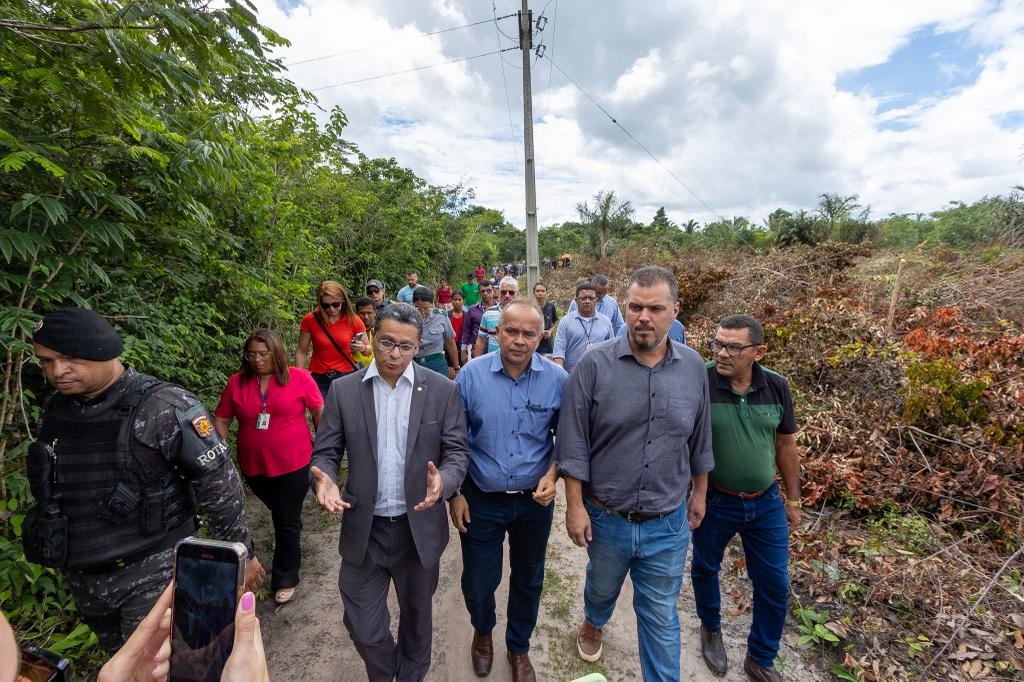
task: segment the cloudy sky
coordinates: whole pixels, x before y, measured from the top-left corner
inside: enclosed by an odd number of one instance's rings
[[[745,215],[758,223],[775,208],[812,208],[823,191],[858,195],[876,218],[895,212],[932,212],[955,200],[970,202],[1024,183],[1024,0],[861,0],[692,1],[674,0],[530,0],[535,17],[543,13],[548,22],[533,40],[546,46],[543,58],[531,58],[539,221],[542,226],[576,218],[575,206],[606,189],[633,203],[637,219],[647,222],[660,205],[676,223]],[[518,49],[388,77],[354,81],[516,47],[516,18],[493,20],[521,8],[517,0],[258,0],[261,21],[283,34],[292,46],[279,52],[296,84],[315,91],[325,109],[339,104],[350,118],[348,137],[370,156],[393,157],[433,184],[466,183],[476,191],[476,203],[502,210],[513,225],[524,225],[522,55]],[[623,128],[654,154],[665,169],[629,138]],[[620,123],[621,129],[589,99],[588,95]]]

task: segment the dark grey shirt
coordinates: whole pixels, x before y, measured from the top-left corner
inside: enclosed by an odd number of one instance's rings
[[[668,513],[684,502],[691,476],[708,473],[714,466],[707,375],[703,360],[695,350],[672,341],[667,356],[652,369],[637,361],[625,335],[591,347],[570,376],[562,400],[555,450],[560,473],[584,481],[584,493],[617,512]]]

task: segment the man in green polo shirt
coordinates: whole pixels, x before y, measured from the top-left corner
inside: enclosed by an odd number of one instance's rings
[[[763,328],[757,319],[746,315],[732,315],[720,321],[711,345],[714,361],[707,364],[715,467],[710,474],[704,521],[693,533],[691,576],[697,613],[701,621],[701,651],[706,664],[716,676],[725,676],[728,664],[721,634],[719,572],[725,548],[735,533],[741,536],[748,574],[753,585],[753,615],[743,670],[751,680],[782,680],[774,665],[787,611],[789,586],[788,563],[789,532],[800,524],[800,468],[795,436],[797,430],[789,384],[783,377],[759,366],[766,352]],[[776,473],[781,474],[784,494],[776,480]]]

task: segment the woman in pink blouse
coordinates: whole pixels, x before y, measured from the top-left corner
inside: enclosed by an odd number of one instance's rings
[[[309,467],[312,449],[312,438],[306,418],[307,411],[317,424],[323,408],[323,400],[317,385],[307,370],[289,366],[289,359],[279,334],[266,329],[258,329],[246,340],[240,371],[230,377],[215,411],[215,427],[227,442],[232,419],[238,420],[236,453],[241,472],[252,491],[270,509],[275,532],[275,545],[271,583],[278,605],[290,600],[299,581],[300,555],[301,512],[308,485]]]

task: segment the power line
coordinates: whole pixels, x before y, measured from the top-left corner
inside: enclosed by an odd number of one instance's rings
[[[512,141],[514,152],[515,167],[519,167],[518,161],[519,157],[516,141],[515,129],[511,112],[511,108],[506,76],[504,67],[505,61],[501,52],[501,41],[500,34],[503,33],[498,26],[497,20],[495,21],[496,37],[499,50],[499,57],[501,64],[501,68],[510,128],[512,135]],[[496,6],[493,0],[492,1],[492,10],[496,16]]]
[[[721,221],[729,222],[699,196],[670,169],[599,103],[575,80],[568,74],[549,57],[550,64],[557,70],[618,127],[641,149],[660,166],[682,187],[711,213]]]
[[[335,57],[348,55],[366,51],[400,43],[405,42],[410,38],[404,38],[398,40],[390,41],[336,53],[289,62],[283,65],[287,67],[324,60]],[[514,14],[510,14],[499,17],[495,17],[455,27],[440,30],[423,34],[416,37],[428,37],[454,31],[476,26],[494,21],[497,27],[497,21],[517,16]]]
[[[506,48],[503,50],[498,50],[470,56],[454,59],[435,64],[421,66],[403,70],[367,77],[310,89],[313,92],[364,82],[375,80],[392,76],[416,72],[437,67],[493,55],[519,48]]]

